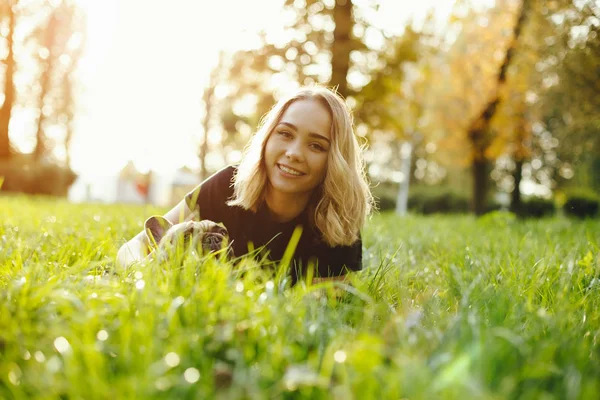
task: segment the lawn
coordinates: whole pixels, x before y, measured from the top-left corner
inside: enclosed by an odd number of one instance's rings
[[[63,201],[13,196],[0,198],[0,398],[89,399],[207,398],[468,399],[597,399],[600,392],[600,219],[581,221],[564,218],[518,221],[499,213],[477,219],[471,216],[397,217],[391,214],[374,215],[363,232],[365,269],[351,277],[351,283],[286,286],[286,277],[262,270],[259,262],[248,258],[235,265],[210,257],[187,257],[183,263],[138,265],[128,270],[115,270],[114,257],[122,241],[137,233],[146,217],[165,210],[149,207],[69,204]]]

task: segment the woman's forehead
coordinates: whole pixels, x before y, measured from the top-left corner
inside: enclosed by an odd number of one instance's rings
[[[302,99],[292,102],[282,115],[279,122],[289,125],[298,130],[309,132],[316,133],[325,137],[331,139],[331,118],[329,110],[323,103],[316,99]]]

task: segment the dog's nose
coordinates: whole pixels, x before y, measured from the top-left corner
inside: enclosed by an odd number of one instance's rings
[[[207,234],[205,238],[204,243],[208,250],[215,251],[220,250],[221,248],[223,238],[221,235],[217,234]]]

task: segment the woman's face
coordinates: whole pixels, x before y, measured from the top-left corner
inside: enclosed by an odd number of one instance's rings
[[[307,99],[301,99],[290,104],[271,133],[265,146],[264,159],[271,194],[281,195],[306,196],[307,200],[312,192],[324,179],[327,167],[328,154],[331,146],[331,118],[327,108],[319,100]]]

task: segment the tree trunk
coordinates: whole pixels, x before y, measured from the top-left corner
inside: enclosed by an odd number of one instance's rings
[[[58,115],[63,115],[65,118],[65,138],[64,142],[65,154],[65,163],[67,168],[71,169],[71,144],[74,132],[75,116],[77,112],[77,103],[78,93],[81,89],[78,82],[75,72],[83,55],[87,40],[86,31],[86,23],[83,14],[79,14],[76,6],[70,10],[72,31],[70,38],[77,34],[80,35],[81,40],[77,48],[73,49],[71,55],[71,60],[65,71],[62,81],[62,99],[59,103]]]
[[[402,159],[402,164],[401,171],[403,175],[403,179],[400,184],[396,202],[396,214],[402,216],[407,215],[408,198],[411,172],[413,144],[408,141],[402,144],[400,152]]]
[[[214,87],[207,87],[204,95],[205,111],[205,116],[202,124],[203,126],[203,135],[202,142],[200,148],[199,154],[200,164],[200,180],[202,181],[207,178],[206,160],[206,156],[208,151],[208,137],[209,123],[212,112],[212,99],[214,91]]]
[[[474,212],[477,216],[484,215],[487,201],[487,194],[489,170],[489,161],[484,158],[480,158],[473,161],[472,166],[473,190],[472,206]]]
[[[47,59],[43,61],[43,69],[41,73],[40,81],[41,89],[39,97],[39,102],[40,114],[38,119],[36,137],[36,145],[33,152],[34,161],[39,161],[48,150],[44,130],[44,123],[47,118],[44,114],[44,110],[46,99],[51,87],[51,79],[54,67],[54,63],[58,61],[55,57],[55,51],[54,47],[56,35],[57,20],[55,11],[53,11],[49,18],[43,44],[48,53]]]
[[[8,12],[8,33],[6,38],[8,54],[4,63],[6,64],[4,83],[4,101],[0,110],[0,159],[10,159],[12,155],[9,134],[9,124],[11,116],[12,108],[15,98],[14,76],[15,66],[13,49],[14,45],[14,35],[16,22],[16,18],[14,8],[15,2],[9,1],[5,7]]]
[[[503,87],[506,83],[506,76],[508,68],[513,58],[514,54],[530,5],[530,0],[523,0],[523,2],[519,16],[514,27],[512,40],[506,51],[505,58],[499,69],[496,87],[494,93],[485,106],[482,111],[472,122],[468,129],[467,135],[471,143],[472,156],[473,184],[473,210],[477,216],[483,213],[482,203],[487,195],[487,177],[482,177],[479,175],[488,169],[481,166],[486,166],[490,162],[486,158],[486,152],[492,142],[492,138],[490,132],[490,124],[500,102],[500,94]],[[480,187],[476,185],[484,185]]]
[[[82,54],[83,46],[82,44],[73,55],[71,63],[64,76],[62,89],[63,91],[63,102],[60,113],[66,117],[65,126],[65,139],[64,144],[66,157],[65,162],[67,168],[71,168],[71,152],[70,148],[73,136],[73,128],[76,109],[75,98],[77,97],[76,90],[77,86],[74,74]]]
[[[521,159],[515,160],[516,164],[515,169],[513,173],[514,183],[515,186],[511,195],[510,211],[517,214],[521,211],[521,200],[520,183],[522,179],[522,172],[524,161]]]
[[[352,38],[352,29],[354,24],[353,13],[353,5],[352,0],[336,0],[333,16],[334,18],[335,28],[333,33],[334,39],[331,49],[332,56],[331,63],[331,75],[330,86],[337,87],[337,91],[345,98],[348,94],[347,77],[350,61],[350,53],[354,47],[354,41]]]
[[[206,166],[206,158],[208,151],[208,133],[213,109],[215,105],[214,94],[216,88],[219,83],[219,77],[224,67],[223,65],[224,61],[224,54],[220,53],[217,65],[213,69],[211,72],[208,84],[203,95],[203,100],[205,108],[205,116],[202,123],[204,132],[203,133],[203,137],[198,156],[200,161],[200,177],[201,181],[207,178],[208,174]]]

